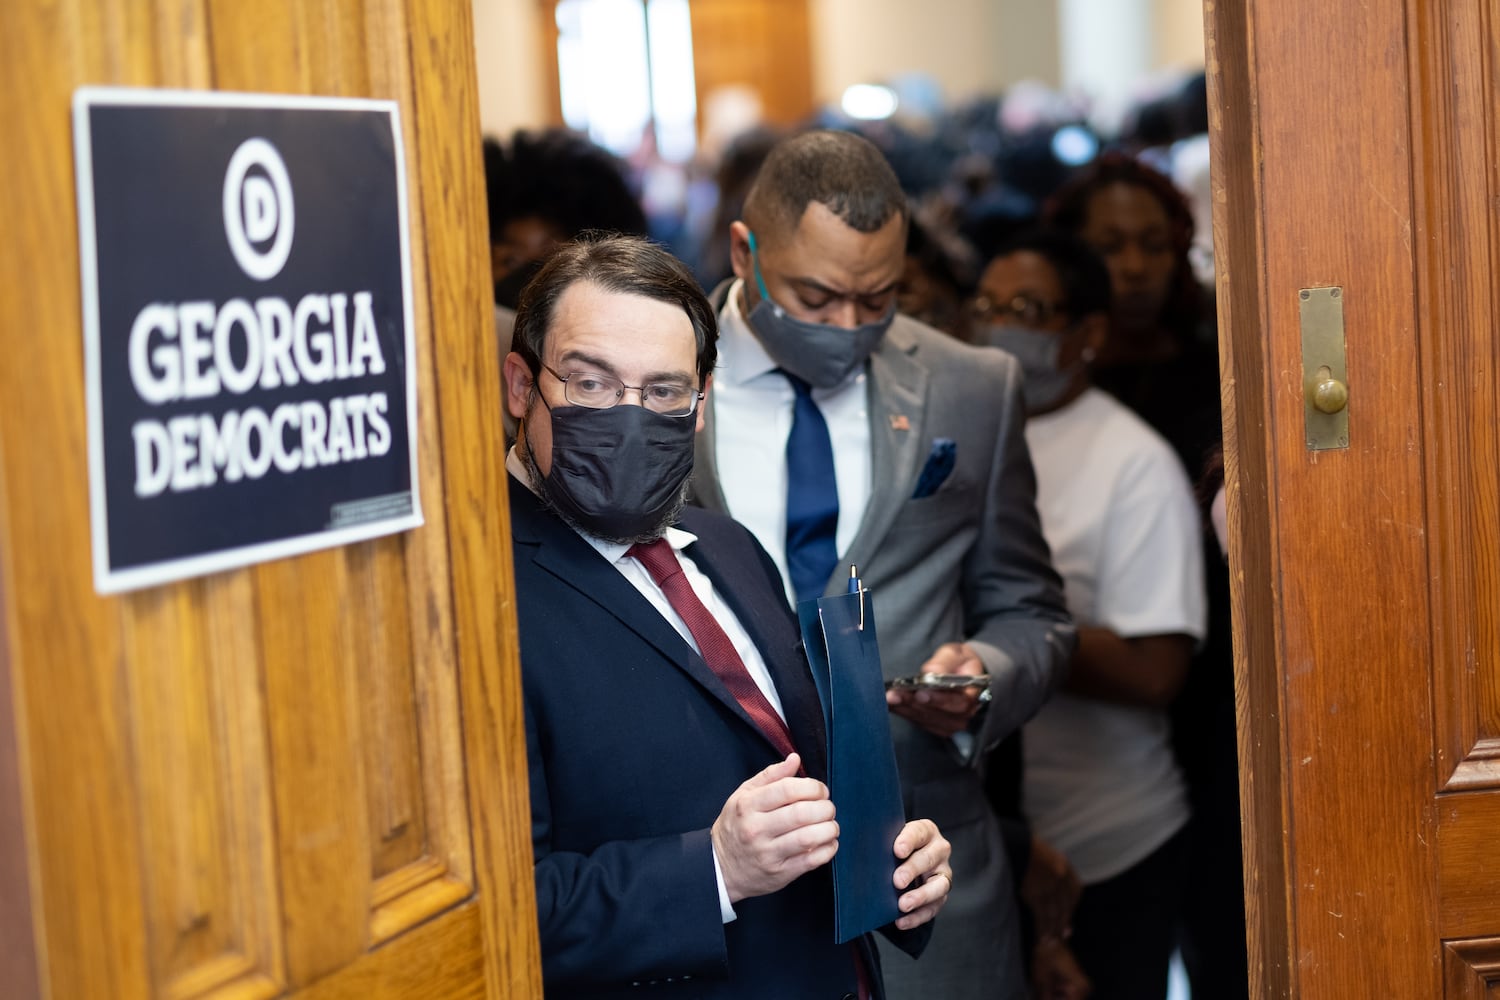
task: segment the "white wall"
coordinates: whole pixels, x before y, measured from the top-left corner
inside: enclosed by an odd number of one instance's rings
[[[1150,73],[1155,62],[1157,31],[1154,0],[1059,0],[1061,83],[1066,89],[1092,95],[1096,103],[1096,121],[1110,130],[1117,123],[1139,83]]]
[[[548,64],[536,50],[539,33],[539,5],[536,0],[472,0],[481,124],[484,134],[504,139],[517,128],[538,126],[548,119],[543,75]]]
[[[1156,23],[1157,29],[1155,66],[1169,68],[1201,68],[1204,64],[1204,19],[1203,0],[1156,0]]]
[[[948,101],[959,101],[976,94],[993,93],[1022,78],[1037,77],[1054,82],[1057,77],[1057,21],[1050,0],[810,0],[815,99],[833,102],[853,83],[880,82],[894,75],[920,71],[935,77]]]

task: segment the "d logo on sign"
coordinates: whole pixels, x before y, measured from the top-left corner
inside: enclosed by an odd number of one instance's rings
[[[261,138],[250,138],[240,145],[229,161],[223,189],[223,214],[228,242],[238,264],[252,279],[264,281],[275,277],[286,263],[291,247],[295,218],[291,183],[284,163],[273,145]],[[269,241],[271,246],[263,250],[257,248]]]

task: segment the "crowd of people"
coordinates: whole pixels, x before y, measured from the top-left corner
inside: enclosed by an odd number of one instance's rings
[[[630,168],[575,134],[543,130],[485,142],[496,313],[505,398],[539,914],[549,996],[625,996],[647,983],[666,996],[1163,999],[1171,955],[1180,950],[1196,998],[1248,995],[1225,557],[1209,526],[1221,429],[1206,208],[1195,206],[1206,121],[1201,75],[1138,109],[1119,136],[1099,136],[1068,103],[1024,94],[958,108],[920,130],[825,120],[743,134],[713,167],[714,209],[664,223],[643,210]],[[922,673],[986,676],[988,687],[888,691],[892,737],[909,823],[892,845],[892,880],[904,915],[880,934],[835,946],[828,862],[838,848],[837,817],[827,796],[823,724],[796,638],[794,603],[842,591],[852,562],[879,599],[886,678]]]

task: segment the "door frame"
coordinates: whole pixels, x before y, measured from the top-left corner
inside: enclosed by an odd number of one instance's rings
[[[1452,771],[1451,703],[1465,639],[1455,631],[1451,587],[1479,565],[1454,566],[1456,519],[1442,505],[1442,473],[1453,466],[1448,431],[1464,418],[1430,389],[1455,370],[1442,355],[1453,310],[1446,269],[1460,252],[1442,241],[1458,192],[1442,145],[1457,136],[1445,58],[1460,0],[1372,7],[1270,0],[1236,5],[1205,0],[1226,470],[1250,972],[1254,997],[1443,996],[1441,793]],[[1299,291],[1328,285],[1342,287],[1348,364],[1350,443],[1346,449],[1311,451],[1306,444]]]

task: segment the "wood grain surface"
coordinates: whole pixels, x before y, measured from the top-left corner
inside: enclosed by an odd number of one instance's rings
[[[470,3],[465,0],[267,0],[250,5],[232,0],[26,0],[0,5],[6,133],[14,144],[0,187],[11,235],[0,247],[0,329],[8,357],[0,372],[0,850],[0,978],[6,998],[322,998],[529,997],[541,995],[499,405],[492,323]],[[394,99],[405,145],[419,405],[415,416],[424,527],[392,537],[102,599],[92,587],[78,243],[70,111],[72,89],[85,83]]]
[[[1252,974],[1255,997],[1472,997],[1492,995],[1500,924],[1493,832],[1500,817],[1500,445],[1496,428],[1496,136],[1495,15],[1482,0],[1418,0],[1382,7],[1210,3],[1206,3],[1213,130],[1216,256],[1225,383],[1226,437]],[[1314,453],[1304,446],[1299,290],[1342,287],[1349,376],[1350,448]]]

